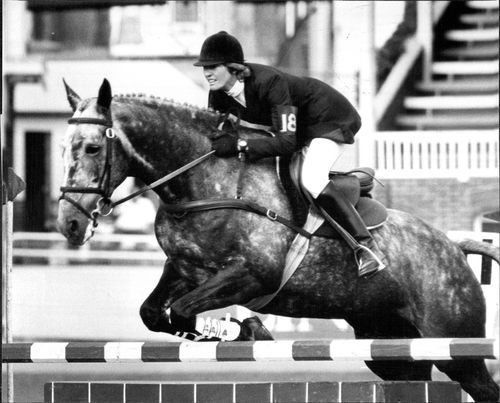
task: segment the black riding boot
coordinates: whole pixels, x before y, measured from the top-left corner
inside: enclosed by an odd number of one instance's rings
[[[385,268],[385,258],[375,242],[355,208],[347,199],[344,195],[341,188],[337,186],[331,180],[316,200],[319,205],[343,228],[362,246],[355,253],[355,257],[358,264],[358,273],[359,277],[367,276],[373,274]]]

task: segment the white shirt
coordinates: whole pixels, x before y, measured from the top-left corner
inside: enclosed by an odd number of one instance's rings
[[[225,91],[227,95],[231,96],[232,97],[238,102],[246,108],[246,102],[244,92],[244,82],[242,81],[237,80],[233,86],[229,91]]]

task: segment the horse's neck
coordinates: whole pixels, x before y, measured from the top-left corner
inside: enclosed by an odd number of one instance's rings
[[[129,175],[137,177],[145,183],[150,184],[210,151],[210,142],[207,137],[207,133],[198,131],[199,129],[193,125],[163,119],[151,120],[147,122],[139,122],[131,120],[127,123],[122,123],[122,129],[126,137],[122,140],[123,146],[131,161]],[[161,186],[155,189],[162,200],[166,202],[188,198],[200,197],[205,191],[205,185],[201,179],[207,177],[207,170],[223,170],[224,162],[211,157],[209,161],[193,168],[188,172],[182,174],[168,182],[168,186]],[[208,124],[205,131],[210,131]]]

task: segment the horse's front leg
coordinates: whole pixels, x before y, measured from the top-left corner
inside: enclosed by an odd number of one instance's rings
[[[182,317],[189,318],[206,311],[222,308],[236,304],[241,305],[253,298],[266,293],[266,286],[246,270],[242,268],[229,267],[224,270],[220,271],[214,276],[196,288],[190,291],[171,304],[171,311]]]
[[[163,273],[157,285],[141,306],[140,311],[140,315],[147,328],[152,331],[173,334],[180,330],[185,331],[194,331],[196,317],[189,318],[183,317],[171,312],[169,316],[168,310],[174,300],[190,291],[185,281],[179,277],[177,272],[173,267],[172,261],[168,260],[165,264]]]

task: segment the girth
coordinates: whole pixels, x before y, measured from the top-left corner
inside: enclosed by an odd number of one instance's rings
[[[248,211],[266,217],[272,221],[275,221],[282,224],[309,239],[312,237],[312,234],[305,230],[301,227],[296,225],[291,221],[279,215],[275,212],[260,205],[252,201],[241,199],[220,199],[216,200],[200,200],[192,201],[176,204],[164,204],[163,206],[168,213],[176,215],[180,218],[184,217],[184,215],[193,212],[197,212],[221,209],[235,209]]]

